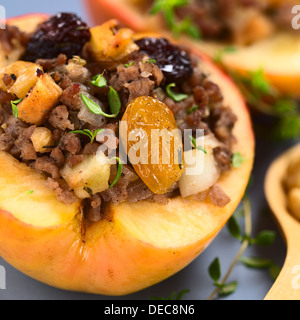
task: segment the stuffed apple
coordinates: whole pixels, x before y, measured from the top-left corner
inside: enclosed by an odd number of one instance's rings
[[[252,168],[254,155],[254,138],[249,114],[241,95],[232,82],[198,50],[189,50],[160,35],[143,35],[126,28],[120,28],[114,19],[92,29],[74,14],[60,13],[45,20],[28,33],[23,26],[30,17],[14,19],[3,33],[10,46],[1,45],[6,54],[13,58],[4,62],[0,74],[1,131],[0,142],[0,255],[15,268],[40,281],[62,289],[109,295],[123,295],[138,291],[165,279],[182,269],[200,254],[215,237],[235,210],[244,194]],[[238,154],[244,160],[237,166],[232,164],[233,157]],[[146,139],[153,132],[163,133],[154,139]],[[163,155],[169,155],[166,162]],[[18,28],[13,26],[17,20]]]
[[[158,31],[162,30],[188,34],[188,38],[183,37],[182,40],[186,40],[212,57],[219,57],[222,53],[222,64],[231,71],[237,72],[243,76],[249,72],[255,72],[261,69],[271,85],[284,94],[299,98],[300,92],[299,81],[300,77],[299,50],[299,29],[292,27],[298,23],[296,6],[299,2],[295,0],[284,1],[280,0],[248,1],[241,0],[229,1],[207,1],[197,0],[172,2],[151,0],[147,1],[133,0],[88,0],[88,9],[93,20],[98,23],[110,17],[115,17],[125,24],[138,31]],[[194,40],[192,38],[200,38],[205,41]]]

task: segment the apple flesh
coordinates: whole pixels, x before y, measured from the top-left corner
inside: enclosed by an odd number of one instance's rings
[[[300,40],[299,33],[280,32],[273,35],[264,40],[259,41],[249,46],[234,46],[238,49],[234,52],[222,54],[222,62],[226,68],[239,73],[243,75],[250,71],[264,70],[265,75],[271,85],[278,89],[282,94],[294,97],[300,97]],[[143,10],[143,1],[121,0],[87,0],[86,5],[93,22],[98,24],[103,23],[104,19],[116,18],[122,23],[139,32],[143,32],[147,31],[154,32],[158,31],[168,33],[164,23],[160,16],[153,16],[149,15],[148,10]],[[186,37],[182,37],[181,41],[198,48],[212,58],[216,56],[217,53],[229,45],[222,45],[216,42],[196,41]],[[277,5],[283,2],[282,0],[269,0],[270,5]],[[298,0],[290,0],[295,2],[296,5]]]
[[[249,113],[241,95],[233,83],[201,53],[195,50],[195,54],[201,57],[201,68],[211,75],[211,80],[219,84],[225,99],[225,104],[231,106],[238,119],[233,132],[238,139],[233,152],[241,152],[246,160],[240,168],[235,168],[222,175],[218,183],[232,200],[225,208],[216,207],[208,199],[203,202],[178,198],[173,199],[166,205],[144,201],[133,203],[124,202],[117,206],[111,205],[105,213],[106,218],[96,223],[88,224],[83,222],[79,202],[67,207],[56,199],[54,193],[46,187],[46,177],[14,159],[5,152],[0,152],[0,255],[10,264],[24,273],[40,281],[62,289],[109,295],[123,295],[135,292],[159,282],[184,268],[206,248],[225,224],[236,208],[244,194],[253,165],[254,151],[254,137]]]

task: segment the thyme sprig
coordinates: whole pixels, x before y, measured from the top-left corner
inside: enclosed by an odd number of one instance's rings
[[[258,269],[268,268],[270,276],[275,280],[280,270],[280,268],[270,259],[258,257],[244,257],[243,255],[248,247],[253,244],[263,246],[271,245],[274,241],[276,236],[275,232],[271,230],[266,230],[262,231],[255,237],[252,236],[252,214],[251,203],[247,195],[245,195],[242,202],[242,210],[235,213],[229,220],[227,224],[227,228],[232,236],[240,241],[241,241],[241,246],[222,280],[219,280],[221,275],[220,268],[220,263],[218,257],[213,261],[209,267],[209,273],[216,287],[207,299],[211,300],[217,295],[223,296],[232,293],[237,289],[238,283],[234,281],[227,283],[227,281],[237,263],[242,262],[245,266]],[[244,218],[245,225],[244,234],[237,220],[237,214],[240,215],[241,211]]]
[[[102,128],[98,129],[97,129],[92,132],[91,130],[87,129],[80,130],[76,130],[70,131],[70,133],[86,135],[87,136],[90,138],[90,143],[93,143],[98,133],[103,132],[104,132],[104,129],[100,129]]]

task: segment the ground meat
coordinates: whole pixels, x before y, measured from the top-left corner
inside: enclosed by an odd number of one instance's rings
[[[60,168],[64,165],[65,161],[65,158],[63,153],[60,149],[60,148],[57,147],[53,149],[50,154],[50,158],[54,160],[55,164],[58,165],[56,166]]]
[[[101,220],[102,219],[101,208],[101,199],[100,194],[95,194],[88,200],[86,201],[88,202],[86,206],[87,210],[85,212],[85,217],[88,221],[93,222],[97,222]]]
[[[42,157],[37,159],[34,166],[36,170],[49,174],[54,179],[58,179],[60,176],[59,170],[53,160],[46,156],[44,156]]]
[[[59,78],[59,86],[64,90],[73,85],[72,81],[68,76],[64,74],[64,75],[59,74],[61,73],[56,72],[54,73],[58,74]],[[53,77],[55,77],[54,75]]]
[[[13,96],[11,94],[4,91],[0,89],[0,103],[3,107],[5,104],[9,104],[10,106],[10,102],[13,100]]]
[[[213,130],[218,139],[228,145],[230,145],[232,141],[232,130],[237,119],[236,115],[234,114],[230,108],[223,106],[215,108],[212,111],[213,126]]]
[[[62,94],[61,99],[60,98],[61,103],[65,105],[72,110],[79,110],[81,106],[81,98],[79,92],[80,94],[80,86],[78,83],[74,83],[65,89]]]
[[[224,171],[230,170],[231,166],[232,152],[227,146],[223,146],[221,147],[217,147],[213,150],[215,159],[217,163],[219,168],[220,168],[221,172],[226,172]]]
[[[172,112],[180,130],[191,129],[193,136],[197,129],[203,129],[205,134],[210,134],[218,140],[217,146],[214,150],[215,159],[221,172],[230,170],[232,154],[231,145],[234,140],[232,130],[237,119],[229,107],[224,106],[223,97],[219,87],[208,79],[202,71],[198,59],[190,57],[189,53],[164,39],[158,40],[148,38],[144,43],[152,43],[159,46],[159,56],[150,58],[145,47],[142,53],[138,50],[130,54],[127,60],[106,69],[87,57],[87,64],[83,67],[73,59],[68,61],[66,55],[61,54],[52,59],[40,59],[36,61],[63,90],[60,100],[53,108],[43,123],[44,127],[51,130],[53,140],[46,153],[36,153],[30,137],[36,126],[17,119],[12,113],[11,101],[17,98],[0,89],[0,150],[7,151],[17,159],[47,176],[47,186],[54,191],[58,200],[68,204],[79,201],[60,174],[60,169],[67,165],[72,168],[82,162],[85,155],[95,155],[100,147],[107,147],[106,155],[113,151],[119,156],[120,149],[119,138],[119,122],[129,102],[140,96],[151,96],[165,103]],[[129,164],[123,164],[121,176],[114,186],[81,201],[84,217],[92,223],[103,219],[106,207],[112,203],[116,205],[124,201],[135,202],[145,200],[165,204],[172,198],[181,194],[177,184],[163,195],[155,195],[138,176]],[[82,103],[81,94],[85,94],[101,107],[104,112],[110,113],[110,100],[108,96],[110,86],[116,90],[121,100],[121,110],[116,118],[109,118],[92,112]],[[216,206],[225,206],[230,200],[219,186],[215,184],[206,194]],[[174,101],[167,91],[166,86],[172,82],[176,82],[175,92],[186,93],[188,97],[179,102]],[[85,135],[69,132],[75,130],[89,130],[93,132],[100,128],[106,131],[97,135],[93,142]],[[103,73],[108,84],[102,88],[91,85],[92,76]],[[4,74],[2,79],[7,86],[11,86],[15,80],[14,75]],[[115,180],[118,165],[111,165],[109,185]],[[203,198],[204,193],[195,197],[199,200]],[[152,47],[150,51],[155,54],[156,47]],[[169,65],[172,70],[171,75],[168,71]],[[43,75],[41,70],[37,75]]]
[[[70,205],[78,201],[78,200],[74,194],[70,190],[66,189],[66,186],[62,187],[62,184],[60,184],[56,181],[53,179],[49,177],[47,180],[47,185],[50,189],[54,191],[56,196],[58,200],[68,205]]]
[[[13,79],[14,77],[9,74],[5,73],[3,76],[2,80],[6,87],[9,87],[13,85],[14,83],[14,79]]]
[[[226,194],[221,187],[217,184],[214,185],[214,186],[210,188],[209,193],[209,197],[211,202],[215,205],[219,207],[225,207],[231,200]]]
[[[0,135],[0,150],[3,151],[9,151],[9,150],[13,145],[15,141],[14,136],[13,138],[12,134],[6,133],[4,133]]]
[[[79,164],[83,161],[84,156],[82,155],[71,155],[67,160],[67,162],[66,162],[68,166],[72,168]]]
[[[247,17],[254,12],[258,15],[267,17],[265,9],[266,9],[266,1],[248,0],[196,0],[188,2],[188,4],[177,9],[176,13],[181,20],[188,16],[191,18],[193,22],[201,31],[202,36],[206,39],[215,39],[228,40],[230,41],[234,39],[235,34],[241,32],[241,28],[237,28],[232,22],[236,17],[239,14],[243,13],[244,18],[247,22]]]
[[[25,161],[35,160],[37,159],[37,155],[33,145],[30,139],[31,136],[36,126],[34,125],[22,130],[19,136],[16,140],[14,144],[16,148],[20,151],[20,157]]]
[[[121,202],[126,200],[127,202],[129,195],[129,191],[130,193],[132,189],[130,185],[136,181],[138,180],[138,178],[134,171],[127,166],[125,164],[122,169],[122,173],[121,176],[116,184],[113,188],[105,190],[105,191],[101,193],[101,197],[102,197],[104,201],[109,202],[109,201],[117,205]],[[111,169],[111,173],[110,184],[114,180],[117,170],[115,165]]]
[[[210,81],[205,81],[204,84],[204,88],[208,97],[209,101],[209,103],[215,103],[220,102],[223,100],[223,96],[220,89],[218,85]],[[199,91],[199,88],[198,89]]]
[[[157,86],[160,86],[161,82],[162,84],[163,78],[164,76],[162,72],[159,68],[155,63],[150,63],[145,60],[147,62],[139,62],[139,70],[141,74],[142,77],[153,77],[154,80]]]
[[[96,142],[92,142],[94,143],[90,143],[86,144],[83,150],[83,154],[92,155],[92,154],[96,154],[97,151],[101,145],[98,143]]]
[[[47,71],[53,69],[58,66],[64,65],[67,61],[67,56],[63,54],[59,54],[57,58],[51,59],[40,59],[36,60],[36,63],[43,67],[44,70]]]
[[[154,196],[153,192],[144,184],[142,180],[137,180],[137,181],[130,184],[127,189],[127,193],[128,195],[126,201],[131,202],[137,202],[139,201],[148,199]]]
[[[22,121],[16,118],[12,115],[10,116],[9,116],[5,123],[7,127],[5,130],[5,133],[10,133],[16,138],[19,136],[28,125]]]
[[[133,63],[133,65],[119,65],[117,68],[116,73],[113,74],[110,80],[110,85],[114,87],[117,91],[121,91],[125,89],[128,94],[128,99],[127,103],[131,101],[135,98],[141,96],[149,96],[155,87],[160,85],[163,79],[163,74],[161,70],[154,63],[148,62],[150,58],[146,57],[140,56],[138,62]]]
[[[128,102],[130,102],[134,99],[140,96],[146,96],[150,95],[150,91],[151,93],[155,87],[155,82],[147,78],[144,78],[137,80],[130,83],[126,83],[123,87],[127,88],[129,93]]]
[[[73,133],[69,133],[65,135],[62,140],[62,146],[64,150],[68,151],[72,154],[78,154],[81,149],[81,143],[80,138]]]
[[[74,126],[69,119],[69,113],[66,106],[65,105],[62,105],[58,106],[52,110],[48,120],[51,125],[55,128],[56,128],[60,129],[64,131],[67,129],[74,130]]]
[[[151,201],[156,202],[160,204],[165,205],[169,203],[169,199],[165,196],[167,195],[153,195],[153,196],[150,200],[150,201],[153,200]]]
[[[193,90],[193,94],[195,105],[197,105],[198,109],[196,110],[201,111],[201,115],[202,117],[205,115],[206,109],[208,106],[209,100],[209,95],[205,89],[204,88],[204,87],[197,85]]]

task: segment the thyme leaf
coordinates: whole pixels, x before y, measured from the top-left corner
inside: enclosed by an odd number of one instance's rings
[[[82,100],[88,109],[93,113],[97,115],[102,115],[105,117],[110,118],[114,118],[118,115],[116,114],[108,114],[102,111],[101,107],[96,103],[92,100],[87,97],[86,95],[82,94],[81,95]]]
[[[100,88],[102,88],[106,86],[107,84],[107,82],[104,76],[102,75],[104,74],[99,74],[95,76],[92,79],[91,84],[92,84]]]
[[[196,140],[193,136],[189,136],[189,138],[191,141],[194,148],[202,151],[206,154],[207,154],[207,152],[205,148],[201,146],[197,146],[197,144]]]
[[[167,85],[166,90],[166,92],[170,98],[172,98],[175,102],[179,102],[184,100],[188,98],[188,96],[187,94],[179,93],[176,92],[171,89],[172,88],[176,87],[176,84],[174,83],[170,83],[172,84]]]
[[[235,168],[239,168],[246,160],[242,155],[240,152],[237,152],[233,154],[232,159],[232,166]]]
[[[20,99],[16,99],[18,100],[11,101],[11,103],[13,114],[16,117],[14,118],[18,118],[18,107],[17,105],[24,99],[22,98]]]
[[[117,160],[118,162],[118,167],[117,174],[114,180],[110,186],[109,187],[110,190],[118,181],[121,176],[123,167],[123,165],[120,158],[116,157],[112,157],[114,158],[111,158],[111,160]]]
[[[99,132],[103,132],[104,130],[105,129],[100,129],[94,130],[94,132],[90,131],[92,130],[86,129],[82,129],[84,130],[78,130],[70,131],[70,133],[79,134],[85,135],[89,137],[91,141],[89,142],[92,143],[93,143],[96,137]]]

